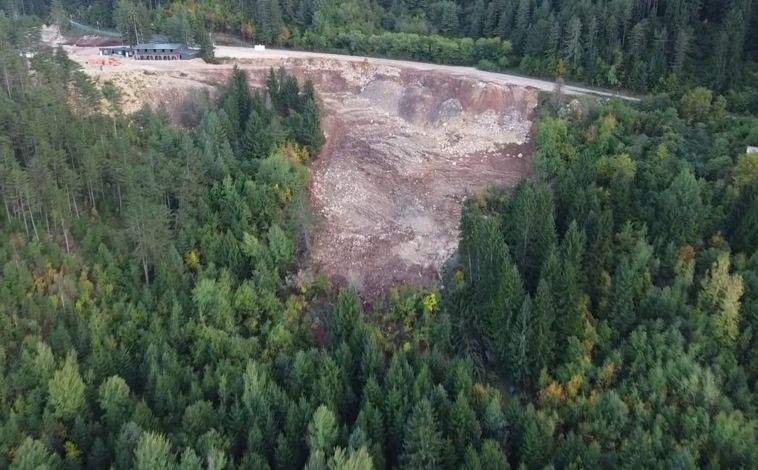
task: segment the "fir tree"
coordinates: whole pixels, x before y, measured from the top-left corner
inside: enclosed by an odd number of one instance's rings
[[[442,451],[443,445],[442,436],[432,410],[431,404],[425,397],[415,406],[408,421],[404,436],[402,452],[400,456],[400,467],[408,469],[436,469],[442,464]]]

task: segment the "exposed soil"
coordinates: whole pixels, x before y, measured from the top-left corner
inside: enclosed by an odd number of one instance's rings
[[[434,70],[422,70],[357,60],[344,61],[331,58],[269,57],[229,61],[220,65],[209,65],[199,61],[153,62],[124,59],[117,64],[99,61],[96,48],[69,47],[71,57],[100,80],[110,80],[123,90],[125,111],[133,111],[144,104],[163,105],[176,118],[180,105],[193,89],[210,88],[224,82],[234,64],[248,71],[252,85],[260,87],[269,68],[282,66],[302,80],[313,79],[322,101],[326,145],[314,164],[310,195],[318,220],[313,230],[311,248],[301,276],[324,273],[338,283],[356,285],[367,302],[401,284],[431,285],[437,283],[440,269],[456,250],[461,209],[464,199],[493,185],[512,185],[531,172],[530,157],[534,150],[531,138],[531,114],[537,103],[537,89]]]
[[[313,268],[341,282],[356,286],[369,301],[392,287],[409,283],[423,285],[434,284],[443,265],[456,250],[461,207],[466,198],[494,184],[511,185],[531,171],[527,156],[532,154],[530,114],[536,103],[536,93],[525,89],[496,86],[434,73],[401,71],[395,76],[380,75],[369,79],[359,92],[326,99],[328,143],[314,167],[311,198],[321,217],[315,235],[310,258]]]

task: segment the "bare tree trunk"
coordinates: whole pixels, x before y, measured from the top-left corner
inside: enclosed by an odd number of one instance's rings
[[[12,220],[9,206],[6,198],[4,194],[3,196],[3,201],[6,214],[8,222],[10,225],[12,222]]]
[[[88,184],[88,190],[91,204],[92,208],[96,209],[93,187],[92,183],[88,181],[87,186]]]
[[[28,238],[30,235],[27,218],[26,217],[26,212],[24,208],[24,204],[23,199],[21,196],[21,192],[19,190],[18,194],[19,196],[19,200],[20,212],[22,216],[24,223],[26,234]]]
[[[79,211],[77,202],[75,197],[72,197],[74,207],[76,216],[78,220],[80,217],[80,213]]]
[[[61,225],[63,232],[66,248],[67,253],[70,253],[70,247],[66,229],[62,215],[60,218]]]
[[[142,260],[144,273],[145,277],[145,281],[148,286],[149,284],[149,276],[148,265],[146,257],[143,257]]]
[[[39,240],[38,232],[37,230],[35,221],[33,216],[33,212],[30,204],[29,203],[28,196],[27,198],[27,206],[29,210],[30,219],[32,223],[32,225],[36,239]]]
[[[63,296],[62,283],[61,281],[57,282],[58,292],[59,298],[61,302],[61,305],[65,311],[66,306],[65,297]],[[62,272],[58,275],[62,278]]]
[[[12,98],[12,94],[10,86],[10,81],[8,73],[7,67],[5,64],[3,68],[4,72],[4,76],[6,87],[6,88],[9,98]]]
[[[70,194],[67,187],[66,186],[66,191],[67,201],[69,212],[72,212],[72,208]]]

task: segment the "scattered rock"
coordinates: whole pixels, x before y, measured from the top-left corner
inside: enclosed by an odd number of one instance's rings
[[[433,113],[431,120],[432,123],[437,123],[442,122],[446,123],[458,118],[463,113],[463,108],[459,100],[451,98],[442,102]]]

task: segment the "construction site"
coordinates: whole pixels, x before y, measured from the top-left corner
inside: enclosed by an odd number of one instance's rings
[[[531,86],[491,74],[418,64],[322,54],[259,52],[249,48],[217,48],[221,64],[207,64],[199,59],[180,61],[137,61],[100,56],[96,42],[80,44],[66,46],[68,54],[100,84],[108,82],[121,90],[123,111],[131,113],[146,104],[165,109],[177,122],[188,97],[204,89],[212,96],[237,65],[247,72],[252,87],[261,87],[270,68],[283,67],[301,80],[312,79],[321,101],[323,129],[327,139],[322,152],[315,158],[312,171],[310,196],[315,216],[310,249],[302,263],[300,279],[308,279],[323,273],[336,284],[356,287],[369,302],[401,285],[437,286],[443,265],[456,253],[463,202],[493,186],[511,186],[531,173],[532,139],[532,116],[539,89],[550,85]]]

